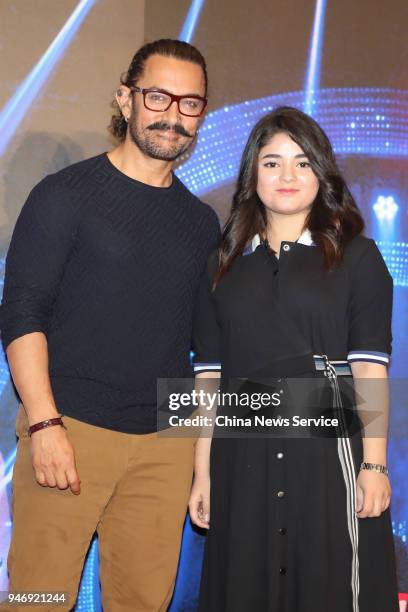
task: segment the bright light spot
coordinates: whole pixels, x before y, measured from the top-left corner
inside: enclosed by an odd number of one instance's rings
[[[394,218],[399,208],[393,197],[394,196],[379,196],[377,200],[373,206],[373,210],[375,211],[377,218],[381,221],[385,220],[390,221]]]

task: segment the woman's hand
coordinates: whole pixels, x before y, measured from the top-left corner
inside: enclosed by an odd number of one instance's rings
[[[209,529],[210,525],[210,476],[195,476],[190,496],[189,505],[189,512],[191,520],[194,524],[201,528]]]
[[[356,510],[358,518],[378,517],[389,507],[391,496],[391,488],[389,480],[385,474],[365,469],[361,469],[357,479],[357,505]]]

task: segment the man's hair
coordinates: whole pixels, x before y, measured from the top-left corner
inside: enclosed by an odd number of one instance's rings
[[[205,96],[207,95],[208,85],[207,67],[204,58],[197,48],[183,41],[170,39],[162,39],[146,44],[139,49],[134,56],[128,68],[127,72],[123,73],[120,79],[122,85],[130,86],[135,85],[137,81],[143,73],[146,61],[150,57],[154,55],[159,55],[191,62],[200,66],[203,72],[205,84]],[[127,128],[127,124],[115,99],[111,104],[115,110],[110,123],[109,128],[110,132],[120,141],[124,140]]]

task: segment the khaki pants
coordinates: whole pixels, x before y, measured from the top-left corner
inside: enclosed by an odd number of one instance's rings
[[[8,562],[10,592],[68,592],[68,601],[65,605],[47,604],[34,606],[38,610],[70,610],[75,604],[85,556],[95,530],[99,537],[100,574],[104,612],[164,612],[167,608],[174,589],[182,532],[192,480],[194,446],[197,439],[190,437],[162,437],[155,433],[143,435],[126,434],[90,425],[64,416],[68,436],[75,450],[77,468],[81,482],[81,493],[77,497],[68,490],[44,487],[37,483],[31,461],[26,412],[20,403],[15,430],[19,438],[13,477],[13,530]],[[35,609],[32,605],[8,606],[2,603],[0,611]]]

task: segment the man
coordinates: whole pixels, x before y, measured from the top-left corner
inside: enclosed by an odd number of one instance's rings
[[[69,610],[75,604],[84,558],[95,529],[99,535],[100,569],[104,612],[166,611],[173,592],[182,531],[192,479],[194,438],[160,437],[157,433],[156,378],[192,376],[189,355],[193,308],[199,280],[209,253],[219,241],[219,223],[213,210],[193,196],[172,172],[174,161],[191,146],[206,108],[207,80],[205,60],[195,48],[181,41],[161,40],[143,46],[134,57],[116,95],[118,110],[110,127],[121,143],[112,151],[81,162],[45,178],[33,189],[19,216],[8,251],[1,317],[2,340],[20,400],[16,428],[19,439],[13,482],[14,525],[9,556],[10,592],[63,592],[68,595],[58,609]],[[39,608],[54,610],[55,602]]]

